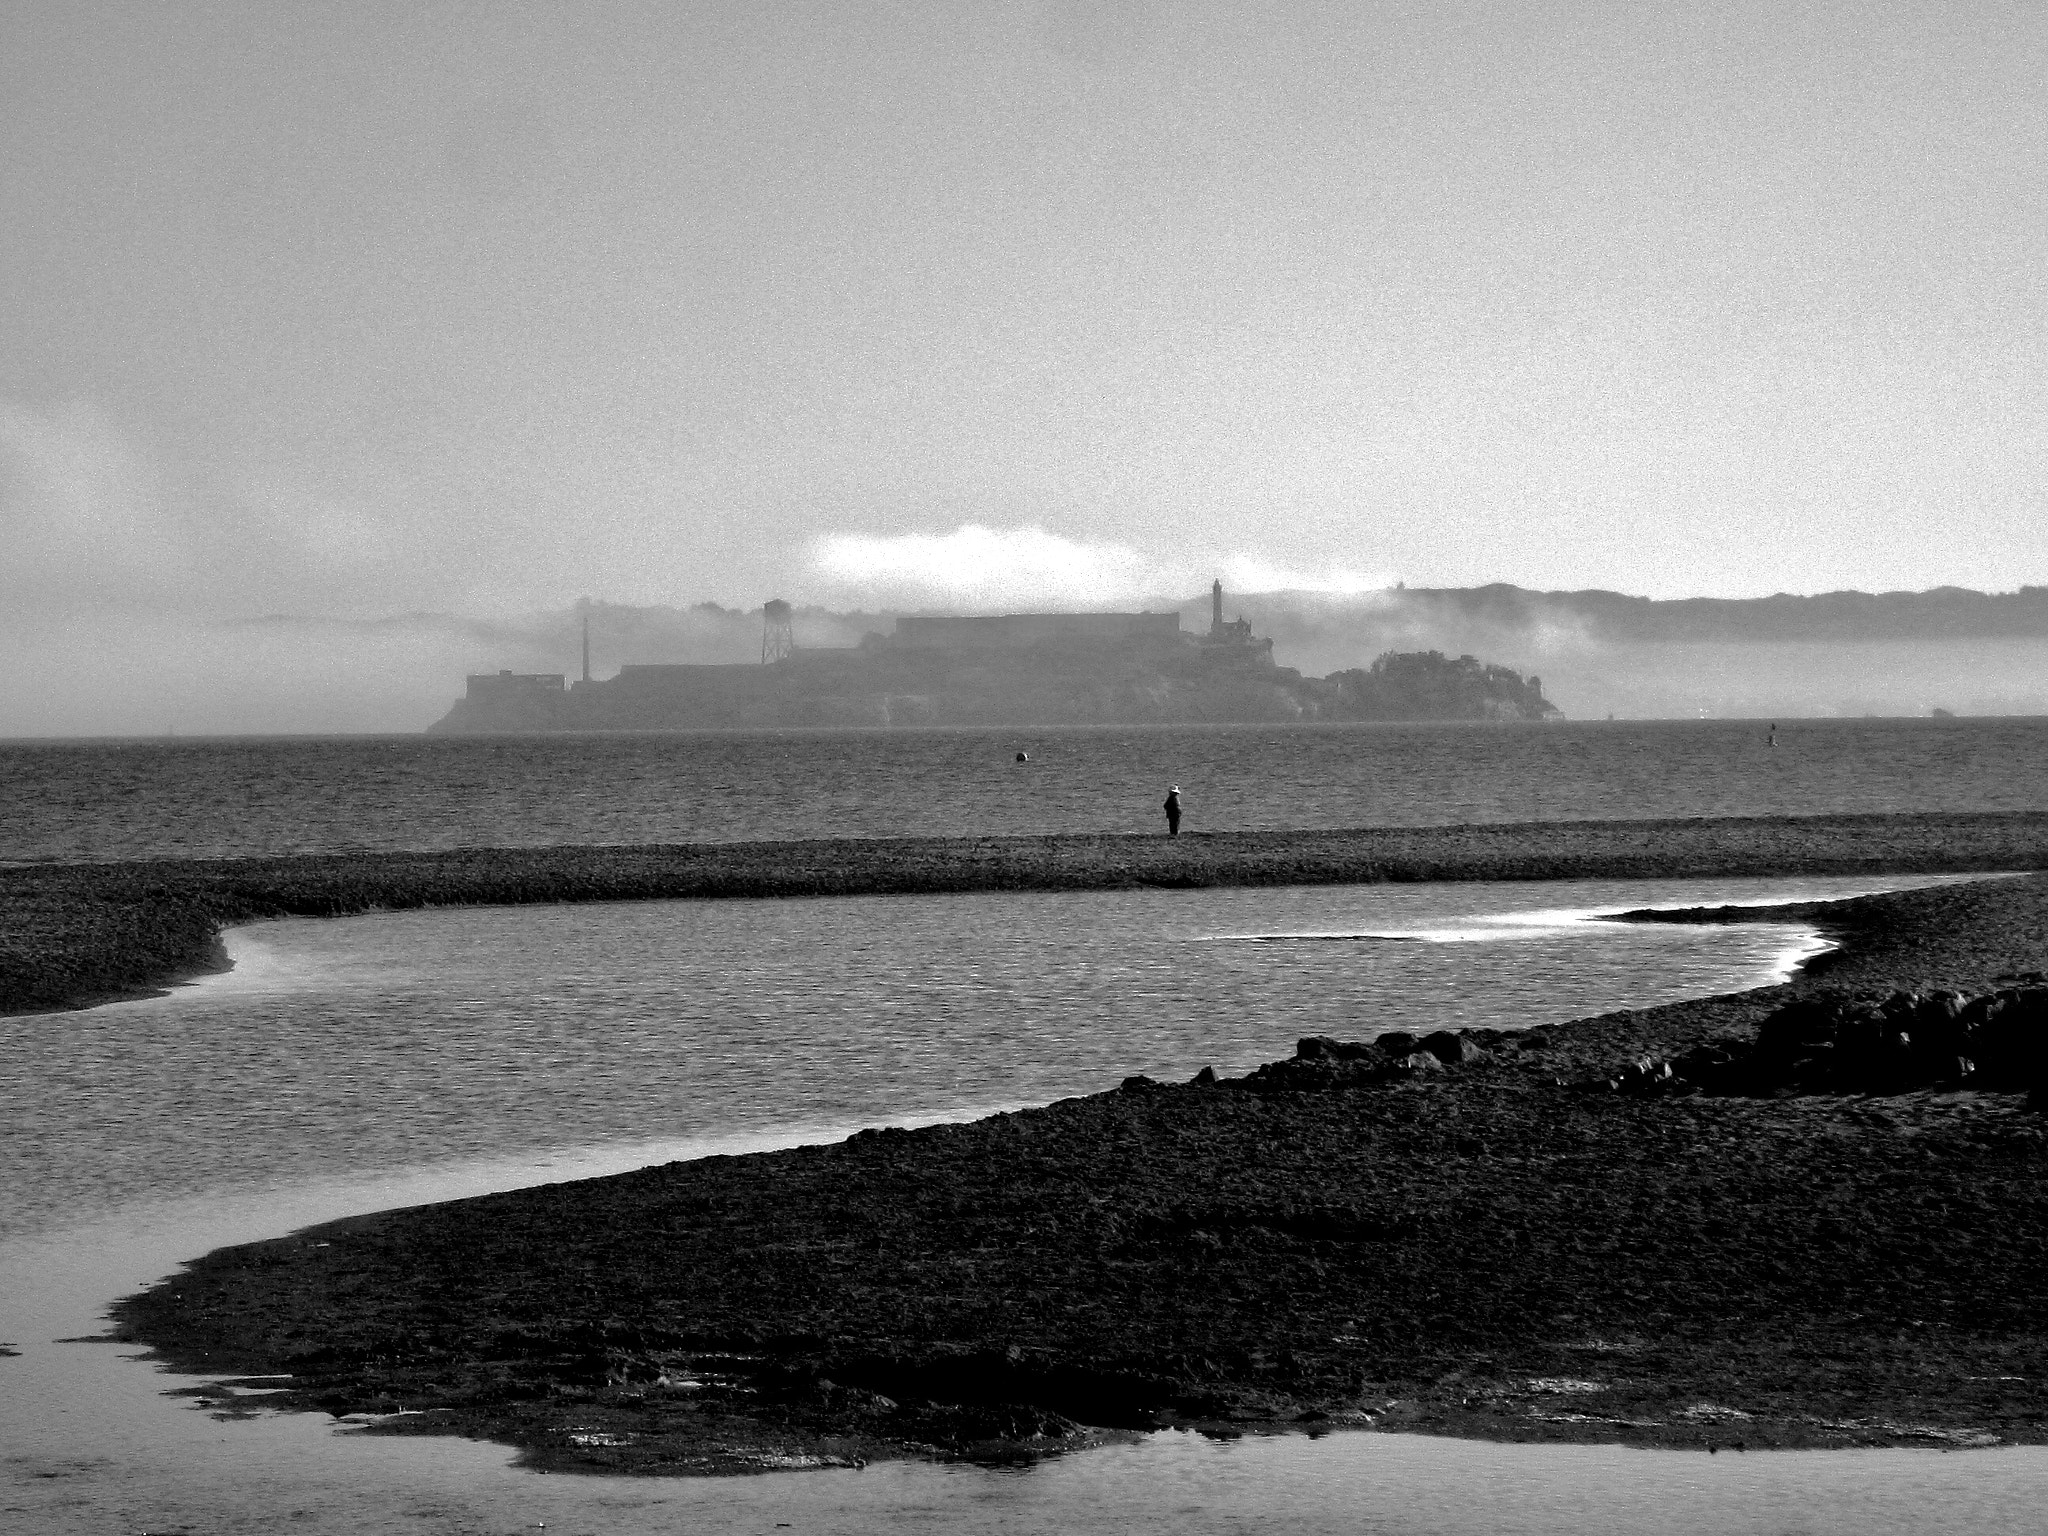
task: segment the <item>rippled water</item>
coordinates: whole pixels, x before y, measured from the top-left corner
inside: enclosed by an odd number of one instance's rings
[[[1448,724],[975,731],[715,733],[580,737],[255,739],[0,744],[0,861],[202,856],[331,850],[748,840],[764,838],[1158,830],[1165,786],[1181,784],[1192,830],[1313,828],[1586,818],[2048,809],[2048,719],[1784,721],[1773,749],[1760,722],[1570,722],[1536,726]]]
[[[1386,1028],[1517,1027],[1766,983],[1799,951],[1802,929],[1598,924],[1569,916],[1583,909],[1867,890],[1850,879],[1345,887],[606,904],[428,911],[254,925],[230,933],[235,970],[157,999],[12,1020],[0,1084],[10,1134],[0,1136],[0,1236],[146,1195],[605,1142],[757,1135],[966,1114],[1108,1089],[1132,1073],[1184,1080],[1205,1064],[1232,1075],[1287,1054],[1306,1033],[1366,1039]]]

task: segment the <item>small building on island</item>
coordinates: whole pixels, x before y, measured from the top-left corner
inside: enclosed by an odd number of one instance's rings
[[[508,669],[492,674],[472,674],[467,677],[466,695],[468,699],[492,703],[547,700],[564,693],[567,685],[566,674],[532,674],[514,673]]]

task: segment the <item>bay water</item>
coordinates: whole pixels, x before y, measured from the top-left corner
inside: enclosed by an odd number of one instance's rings
[[[227,856],[330,851],[727,841],[822,836],[990,835],[1160,831],[1164,791],[1179,783],[1191,831],[1303,829],[1582,819],[2048,809],[2048,718],[1782,721],[1772,746],[1768,722],[1706,721],[861,731],[715,732],[578,736],[307,738],[0,743],[0,862]]]

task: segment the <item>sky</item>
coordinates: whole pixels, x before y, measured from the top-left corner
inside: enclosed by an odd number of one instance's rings
[[[60,681],[152,666],[176,636],[278,614],[320,621],[534,612],[575,601],[1087,606],[1187,596],[1218,573],[1243,590],[1514,584],[1679,596],[2048,582],[2048,12],[2032,4],[1153,3],[1149,0],[873,0],[860,4],[178,4],[21,0],[0,17],[0,636],[11,671]]]

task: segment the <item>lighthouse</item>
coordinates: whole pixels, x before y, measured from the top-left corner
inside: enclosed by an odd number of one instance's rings
[[[1199,641],[1211,656],[1233,656],[1245,659],[1255,659],[1270,663],[1271,640],[1254,640],[1251,622],[1241,617],[1226,623],[1223,614],[1223,587],[1220,578],[1212,583],[1212,619],[1209,633]]]

